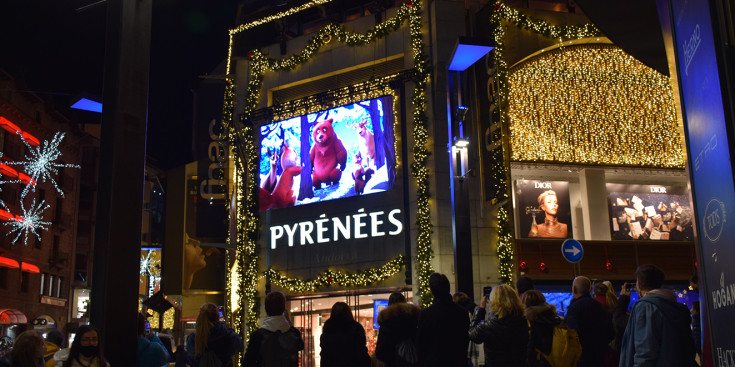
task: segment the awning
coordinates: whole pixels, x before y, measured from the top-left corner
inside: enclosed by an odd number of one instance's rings
[[[27,323],[27,319],[25,315],[21,311],[13,309],[2,309],[0,312],[0,324],[10,324]]]
[[[0,266],[4,267],[13,268],[19,268],[20,266],[19,262],[13,259],[12,259],[5,257],[0,256]]]

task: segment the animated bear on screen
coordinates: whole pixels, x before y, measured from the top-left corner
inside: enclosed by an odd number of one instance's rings
[[[260,200],[260,210],[274,209],[292,206],[294,206],[296,198],[293,189],[294,181],[294,177],[299,175],[303,169],[298,162],[298,157],[294,149],[290,148],[288,144],[284,143],[280,160],[284,172],[279,176],[272,193],[268,192],[265,188],[261,187],[259,196]],[[271,158],[271,163],[273,166],[273,161]]]
[[[310,159],[312,166],[312,182],[314,189],[321,189],[322,183],[330,185],[339,183],[342,173],[345,168],[347,157],[347,152],[342,142],[336,134],[333,127],[333,119],[316,122],[312,134],[314,144],[310,151]]]

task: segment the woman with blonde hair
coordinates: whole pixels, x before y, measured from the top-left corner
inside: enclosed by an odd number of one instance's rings
[[[529,340],[529,330],[528,323],[524,315],[524,308],[515,290],[509,286],[504,284],[494,287],[489,297],[483,296],[480,306],[476,308],[469,334],[470,340],[477,343],[483,343],[485,355],[485,365],[489,367],[505,366],[512,367],[524,367],[526,363],[526,350]],[[485,306],[489,303],[491,316],[485,320]]]
[[[220,317],[218,307],[212,303],[206,303],[201,306],[196,323],[196,329],[195,333],[189,335],[186,342],[186,348],[193,366],[197,367],[202,361],[215,359],[219,360],[223,367],[229,367],[233,366],[232,357],[239,352],[243,351],[244,347],[242,340],[232,329],[227,328],[223,322],[219,321]]]

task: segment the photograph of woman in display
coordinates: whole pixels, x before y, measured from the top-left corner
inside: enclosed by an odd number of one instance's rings
[[[567,224],[559,222],[557,217],[559,206],[557,195],[554,190],[548,190],[541,193],[538,197],[539,210],[544,213],[544,220],[542,224],[537,224],[535,214],[533,217],[533,223],[529,232],[529,237],[553,238],[568,238],[568,231]]]

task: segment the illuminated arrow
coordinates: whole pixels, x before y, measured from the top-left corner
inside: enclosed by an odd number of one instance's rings
[[[572,249],[565,249],[564,252],[572,253],[575,256],[580,253],[580,250],[577,248],[573,246]]]

